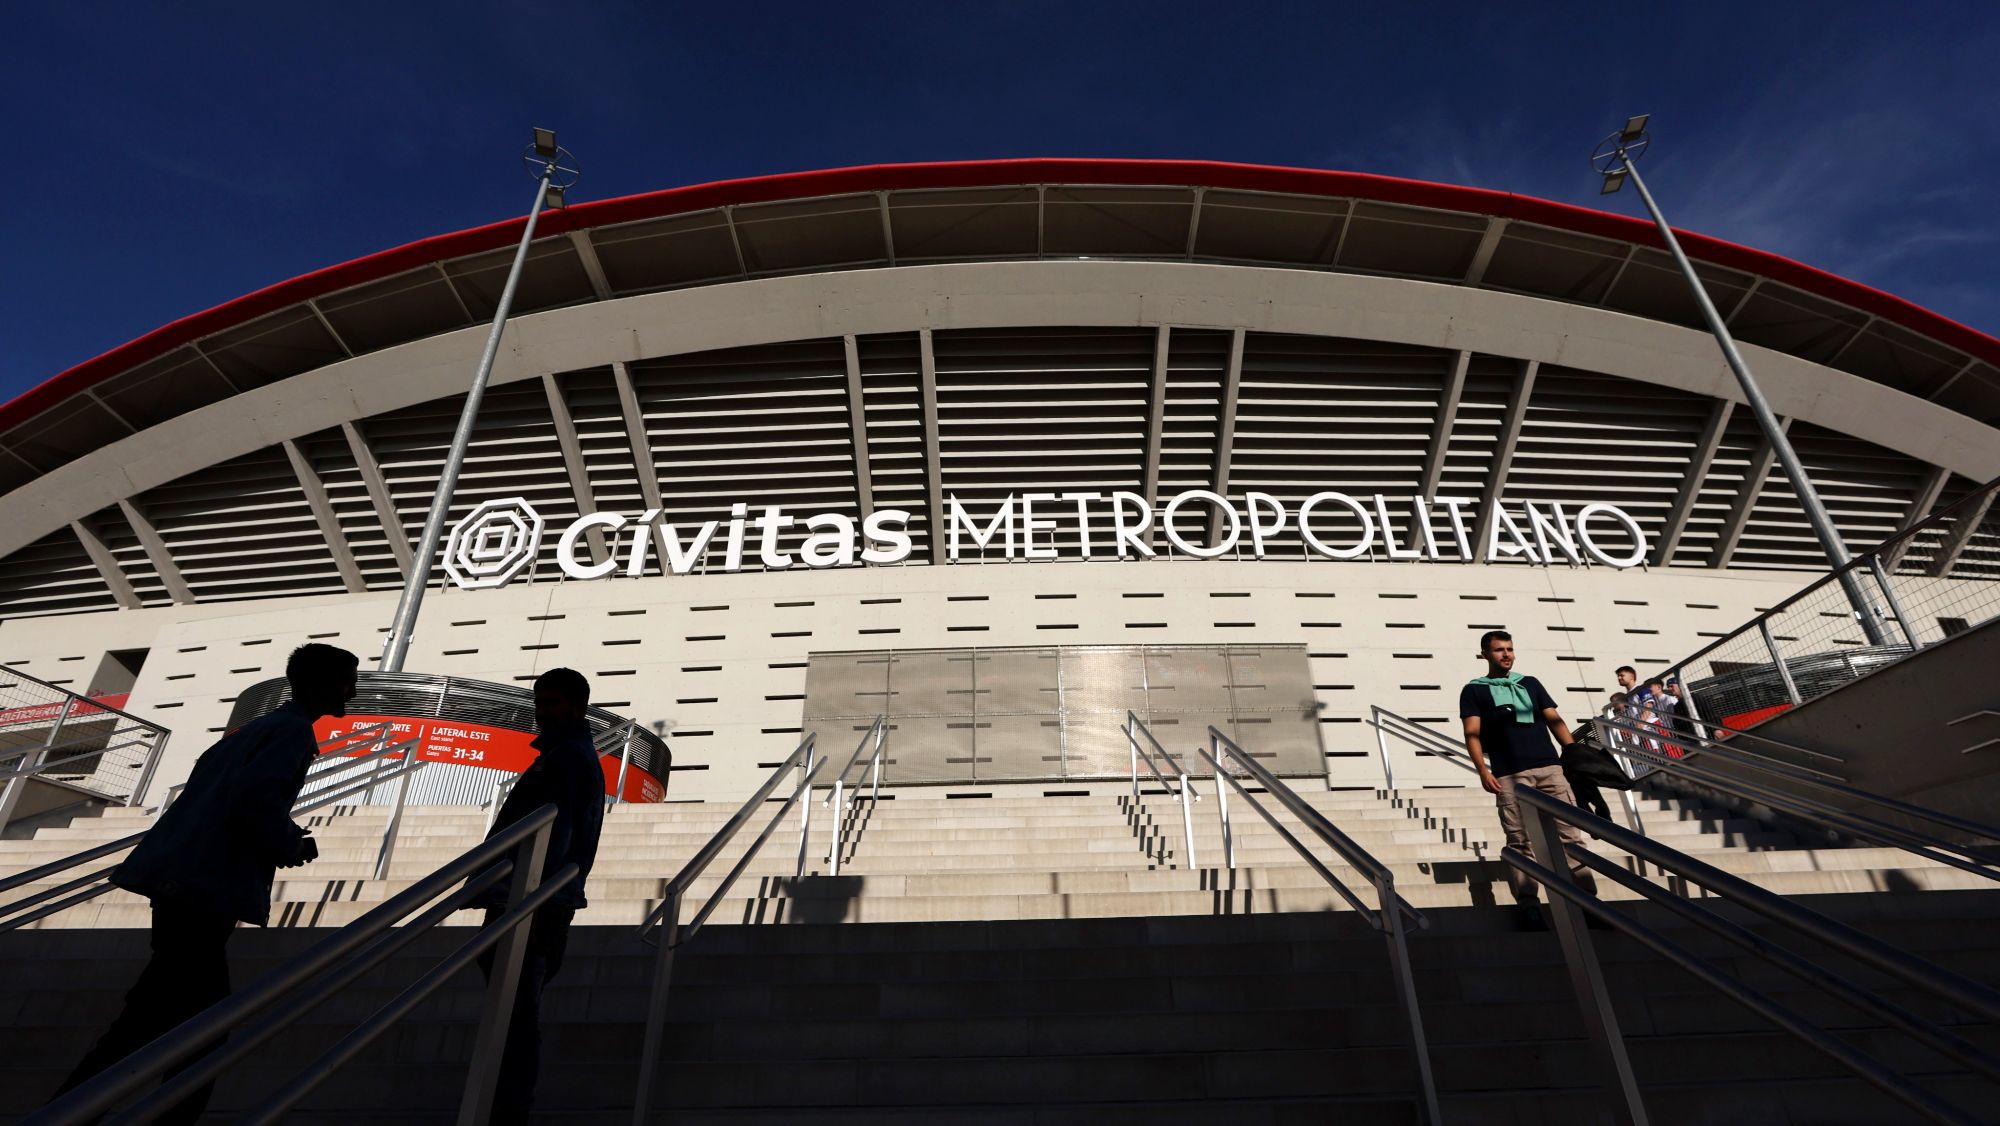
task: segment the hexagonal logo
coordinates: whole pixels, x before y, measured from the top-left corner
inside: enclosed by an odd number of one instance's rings
[[[452,528],[444,548],[444,565],[457,587],[467,590],[501,588],[534,560],[545,527],[542,518],[525,499],[517,497],[485,501]]]

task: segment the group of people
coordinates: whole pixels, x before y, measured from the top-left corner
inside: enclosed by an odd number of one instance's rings
[[[1640,746],[1676,759],[1684,756],[1684,748],[1667,737],[1683,722],[1684,708],[1683,689],[1678,677],[1653,678],[1641,683],[1635,669],[1628,665],[1615,670],[1620,690],[1611,695],[1603,713],[1605,717],[1657,733],[1660,737],[1641,737],[1627,732],[1611,731],[1610,738],[1616,746]]]
[[[303,866],[319,855],[312,833],[292,820],[292,810],[319,749],[313,726],[319,718],[343,716],[357,689],[358,658],[348,650],[308,643],[291,652],[286,669],[290,699],[276,710],[228,733],[199,757],[184,788],[110,878],[115,885],[149,898],[152,912],[151,959],[126,996],[123,1011],[55,1092],[63,1095],[223,1000],[231,990],[225,947],[238,924],[266,925],[276,869]],[[543,880],[574,863],[580,874],[533,914],[490,1122],[525,1122],[532,1102],[540,1052],[540,994],[562,965],[571,919],[586,903],[583,884],[594,863],[605,805],[604,776],[587,722],[589,683],[581,673],[562,667],[541,674],[534,684],[537,759],[520,777],[489,831],[496,834],[552,803],[556,809],[545,853]],[[151,1120],[162,1123],[192,1123],[201,1117],[213,1090],[210,1082]],[[490,922],[507,909],[503,883],[471,902]],[[491,972],[491,947],[481,969]]]

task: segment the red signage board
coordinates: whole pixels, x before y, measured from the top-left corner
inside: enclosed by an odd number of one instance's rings
[[[457,763],[519,774],[531,766],[540,753],[530,745],[534,735],[512,729],[457,720],[366,714],[350,714],[341,718],[323,717],[315,723],[315,735],[322,744],[386,722],[392,725],[387,741],[394,743],[414,737],[420,739],[418,759]],[[658,802],[664,798],[664,788],[654,776],[635,765],[627,773],[624,800],[631,802]],[[380,745],[372,733],[325,752],[354,756],[365,754]],[[614,791],[621,762],[617,756],[600,756],[600,764],[606,774],[606,793]]]
[[[0,710],[0,727],[28,724],[52,724],[61,714],[64,705],[61,701]],[[129,693],[87,697],[76,701],[70,712],[69,719],[74,720],[106,713],[106,708],[123,708],[129,698]]]

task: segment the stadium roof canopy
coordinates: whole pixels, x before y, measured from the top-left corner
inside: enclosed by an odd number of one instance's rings
[[[861,167],[734,180],[575,205],[544,218],[518,295],[517,314],[755,277],[943,262],[1097,258],[1243,264],[1407,278],[1525,294],[1697,328],[1698,313],[1649,222],[1507,193],[1361,174],[1191,161],[1030,159]],[[517,219],[415,242],[291,279],[179,320],[55,376],[0,408],[0,495],[114,441],[209,404],[340,360],[489,321],[521,228]],[[1682,241],[1739,338],[1898,389],[1989,425],[2000,419],[2000,340],[1879,291],[1779,256],[1690,233]]]

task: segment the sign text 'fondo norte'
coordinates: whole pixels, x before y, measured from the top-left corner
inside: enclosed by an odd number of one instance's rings
[[[1156,542],[1154,508],[1139,494],[1128,492],[1015,493],[971,511],[954,495],[945,499],[946,562],[958,562],[968,551],[998,551],[1003,559],[1150,558],[1163,550],[1206,559],[1237,553],[1265,559],[1268,541],[1295,527],[1308,550],[1326,558],[1453,561],[1522,559],[1539,564],[1592,562],[1617,569],[1639,565],[1648,546],[1638,522],[1614,504],[1590,503],[1570,513],[1562,503],[1527,502],[1514,509],[1493,500],[1483,546],[1474,553],[1477,502],[1464,498],[1315,493],[1292,509],[1274,495],[1249,491],[1239,504],[1210,490],[1187,490],[1171,497],[1158,509]],[[913,552],[909,510],[879,509],[860,520],[834,511],[797,518],[772,505],[755,513],[739,502],[728,516],[690,525],[663,522],[663,511],[585,513],[561,531],[555,554],[560,570],[572,580],[642,575],[654,558],[665,573],[832,567],[904,562]],[[503,587],[538,556],[545,528],[543,519],[525,498],[484,501],[453,528],[445,548],[445,567],[462,590]],[[1073,517],[1076,535],[1059,548],[1052,538],[1060,517]],[[1398,541],[1397,522],[1415,530]],[[594,538],[603,539],[602,559],[592,545]],[[795,548],[780,546],[806,532]]]

